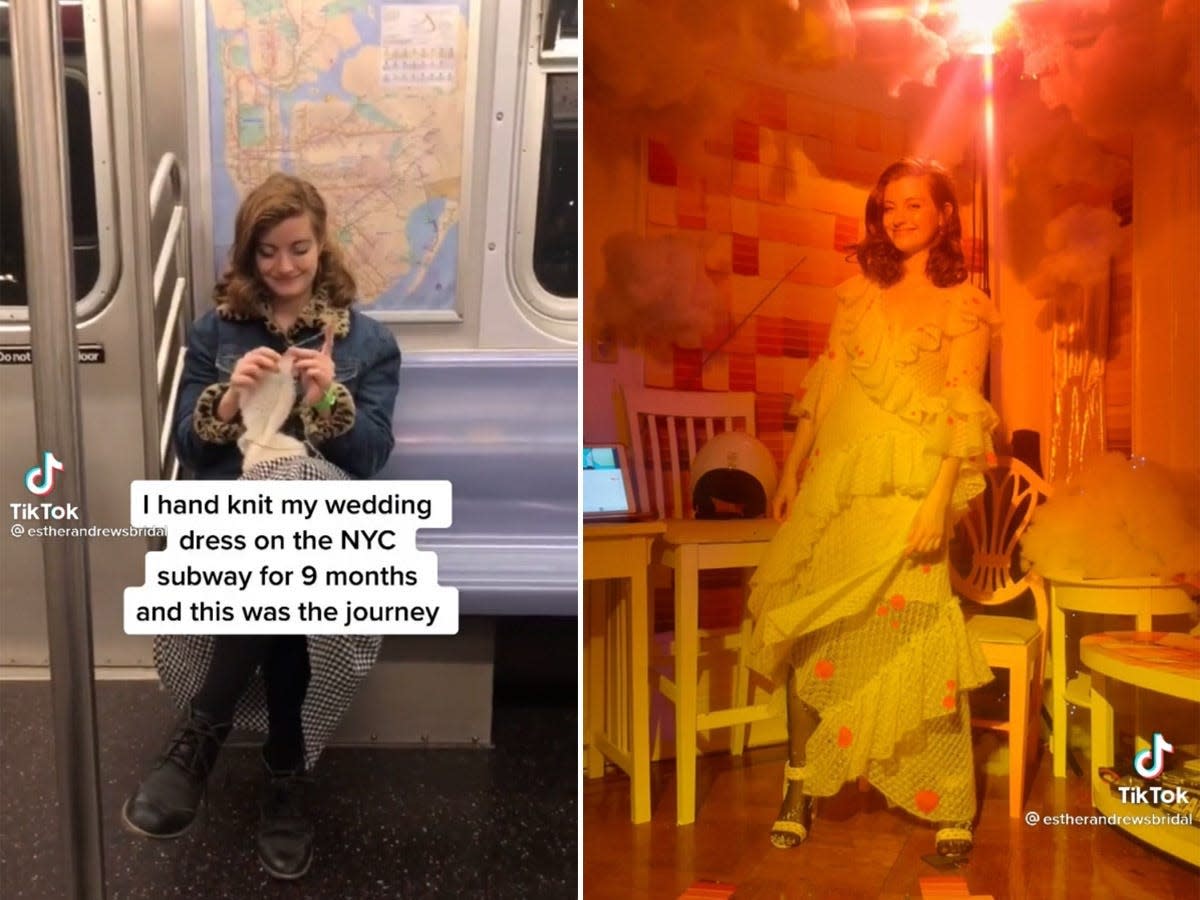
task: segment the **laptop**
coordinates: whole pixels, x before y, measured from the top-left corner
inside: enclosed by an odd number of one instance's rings
[[[623,446],[616,444],[584,445],[582,452],[582,514],[584,523],[637,521],[648,519],[648,514],[637,513],[632,480],[632,474]]]

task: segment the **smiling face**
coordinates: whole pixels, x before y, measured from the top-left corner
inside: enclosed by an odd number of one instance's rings
[[[309,215],[302,213],[281,221],[264,232],[258,240],[255,249],[255,261],[258,275],[276,302],[295,301],[302,304],[311,294],[318,267],[320,248]]]
[[[929,179],[919,175],[907,175],[893,180],[884,188],[882,208],[882,225],[889,240],[906,258],[933,245],[937,238],[939,230],[950,210],[949,203],[939,210],[932,196]]]

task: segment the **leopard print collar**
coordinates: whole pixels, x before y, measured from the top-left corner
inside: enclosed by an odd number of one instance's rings
[[[329,305],[327,294],[322,290],[318,290],[309,299],[302,308],[295,322],[286,334],[279,329],[270,314],[269,301],[259,297],[252,312],[248,313],[236,312],[229,303],[219,303],[216,308],[217,315],[228,321],[262,321],[269,332],[289,339],[302,329],[313,329],[322,333],[328,325],[333,324],[335,338],[344,338],[349,334],[350,322],[349,308]]]

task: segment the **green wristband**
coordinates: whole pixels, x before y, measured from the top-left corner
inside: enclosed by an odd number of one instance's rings
[[[310,408],[320,412],[325,412],[331,410],[336,402],[337,396],[335,388],[332,383],[329,388],[321,399]]]

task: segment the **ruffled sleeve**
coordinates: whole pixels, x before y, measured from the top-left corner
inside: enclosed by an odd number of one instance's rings
[[[979,289],[965,283],[960,285],[950,302],[945,333],[949,338],[973,332],[981,328],[990,336],[998,330],[1002,321],[991,298]]]
[[[941,457],[957,457],[966,460],[978,457],[985,457],[993,449],[990,435],[999,422],[996,413],[977,391],[962,389],[953,389],[945,394],[946,406],[944,416],[933,422],[928,431],[926,451]]]
[[[956,457],[964,460],[951,504],[960,508],[983,489],[981,473],[988,468],[993,454],[991,435],[1000,420],[981,392],[992,336],[1001,321],[990,298],[973,287],[964,285],[951,303],[945,335],[949,342],[949,359],[941,399],[945,404],[926,426],[926,452],[941,457]]]
[[[802,419],[816,420],[818,403],[822,387],[828,370],[827,357],[828,349],[809,369],[795,395],[789,411],[792,416]]]
[[[871,285],[862,275],[851,278],[836,288],[837,306],[825,349],[808,371],[795,395],[789,413],[800,419],[810,419],[818,428],[848,370],[848,358],[845,348],[845,336],[854,330],[866,306],[866,297]]]

